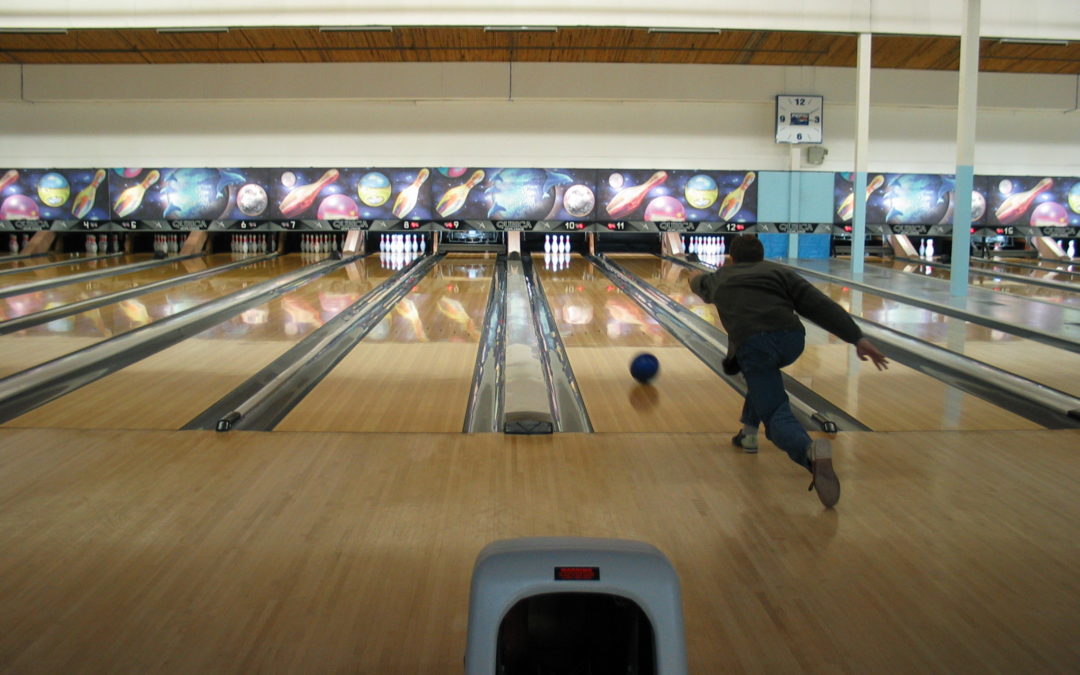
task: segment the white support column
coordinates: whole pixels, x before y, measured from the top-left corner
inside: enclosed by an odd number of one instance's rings
[[[976,124],[978,70],[979,62],[979,40],[980,0],[964,0],[964,21],[961,32],[957,134],[956,179],[955,183],[950,284],[952,296],[967,296],[970,271],[969,259],[970,255],[974,151]]]
[[[871,58],[872,33],[860,33],[858,37],[857,50],[856,134],[855,143],[854,208],[852,234],[851,269],[854,278],[860,278],[864,271],[866,220],[866,196],[868,158]]]

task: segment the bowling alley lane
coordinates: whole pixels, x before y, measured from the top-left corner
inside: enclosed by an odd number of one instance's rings
[[[154,321],[276,275],[283,274],[311,262],[314,258],[303,260],[297,254],[227,271],[223,273],[134,297],[0,337],[0,376],[6,376],[100,341],[142,326]],[[151,269],[131,274],[131,281],[156,280],[156,273]],[[235,259],[230,253],[209,256],[210,264],[224,264]],[[72,288],[77,291],[96,286],[102,280],[96,280]],[[181,265],[173,270],[174,274],[180,274],[189,269]],[[43,298],[40,310],[48,305]],[[5,306],[5,299],[0,301],[0,306]]]
[[[130,289],[232,262],[233,258],[227,255],[217,255],[197,258],[186,258],[129,274],[116,275],[24,294],[0,299],[0,321],[19,317],[55,307]]]
[[[561,263],[545,265],[543,255],[533,255],[534,260],[595,432],[722,432],[736,430],[743,398],[713,371],[678,341],[586,259],[573,254],[564,268]],[[629,364],[635,354],[648,351],[659,358],[660,376],[650,385],[639,384],[629,375]]]
[[[1080,309],[1080,286],[1076,293],[1027,283],[1013,279],[994,277],[973,273],[969,278],[969,285],[983,290],[1005,293],[1025,298],[1058,304],[1065,307]],[[911,261],[895,261],[876,265],[899,272],[922,275],[947,281],[951,278],[950,270],[936,265],[927,265]],[[1017,274],[1034,278],[1040,273],[1032,270],[1014,272]]]
[[[352,263],[313,280],[262,305],[250,309],[181,342],[85,386],[8,422],[6,426],[19,427],[48,426],[82,428],[145,429],[178,429],[384,280],[394,272],[381,268],[376,257]],[[176,300],[189,306],[321,260],[322,256],[294,254],[266,262],[258,269],[243,268],[222,273],[229,278],[212,286],[204,295],[203,288],[190,289]]]
[[[274,431],[460,432],[463,426],[475,362],[494,269],[494,255],[450,254],[440,262],[377,324],[277,426]]]
[[[152,254],[132,254],[103,257],[90,257],[72,258],[65,260],[68,264],[40,269],[31,269],[36,265],[29,265],[19,271],[8,274],[0,275],[0,289],[5,289],[13,286],[30,283],[55,280],[66,276],[118,267],[124,265],[147,261],[152,259]],[[46,258],[34,258],[41,264],[46,264],[51,261]],[[64,260],[59,258],[56,262]]]
[[[1080,292],[1080,273],[1076,266],[1067,263],[1035,260],[1023,261],[1014,261],[1022,264],[1012,264],[1013,261],[1004,260],[991,263],[975,260],[970,262],[972,268],[991,272],[998,271],[1016,275],[1023,275],[1035,279],[1067,284],[1077,284]]]
[[[831,284],[810,279],[814,285],[851,312],[853,304],[862,306],[856,313],[871,321],[920,339],[1075,396],[1080,396],[1080,383],[1074,375],[1080,371],[1080,354],[955,318],[865,292],[855,291],[841,284]],[[1037,311],[1041,303],[1032,303],[1032,311]]]
[[[1041,427],[1008,411],[946,385],[942,382],[897,363],[892,363],[887,371],[879,372],[870,363],[859,361],[851,347],[810,322],[804,321],[807,345],[803,356],[784,371],[876,431],[1003,429],[1033,429]],[[616,257],[618,263],[721,329],[714,306],[703,302],[689,290],[688,279],[692,272],[683,266],[656,258],[632,258]]]

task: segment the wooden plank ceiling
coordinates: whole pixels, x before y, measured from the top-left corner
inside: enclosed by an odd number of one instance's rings
[[[306,63],[313,62],[568,62],[710,64],[854,67],[856,63],[856,36],[847,34],[732,30],[719,33],[665,33],[629,28],[562,28],[557,31],[490,31],[480,27],[401,27],[380,31],[327,31],[309,27],[235,28],[218,32],[161,32],[151,29],[86,29],[57,34],[0,33],[0,62],[26,64]],[[980,71],[989,72],[1080,74],[1080,44],[1017,44],[985,37],[980,46]],[[876,35],[872,46],[874,68],[957,70],[959,63],[959,37]]]

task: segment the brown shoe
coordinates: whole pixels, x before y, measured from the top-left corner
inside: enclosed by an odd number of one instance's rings
[[[840,483],[833,469],[831,454],[831,445],[828,439],[814,439],[808,449],[808,457],[810,461],[813,478],[809,490],[816,490],[819,499],[826,508],[831,508],[838,502],[840,495]]]

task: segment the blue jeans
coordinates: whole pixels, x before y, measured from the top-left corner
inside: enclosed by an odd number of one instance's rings
[[[767,438],[787,453],[792,460],[810,470],[807,449],[812,440],[794,416],[784,386],[780,369],[795,362],[803,351],[805,337],[802,331],[776,331],[754,334],[738,347],[736,355],[747,385],[747,393],[740,421],[745,425],[755,426],[764,423]]]

